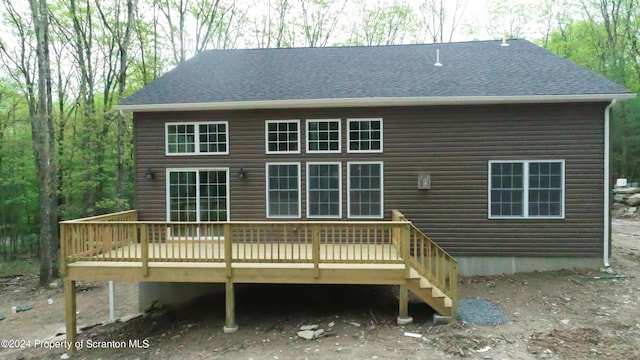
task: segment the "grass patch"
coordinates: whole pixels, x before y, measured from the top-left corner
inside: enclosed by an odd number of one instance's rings
[[[38,259],[17,259],[6,261],[0,260],[0,277],[5,277],[15,275],[20,275],[37,276],[39,273],[39,269],[40,265]]]

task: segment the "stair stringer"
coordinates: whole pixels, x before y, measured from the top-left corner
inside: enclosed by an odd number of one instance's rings
[[[414,268],[411,268],[410,277],[407,281],[408,289],[442,316],[453,316],[454,314],[452,303],[452,299],[444,294],[443,292],[418,273]]]

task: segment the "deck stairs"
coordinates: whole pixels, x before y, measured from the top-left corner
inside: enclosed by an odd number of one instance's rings
[[[395,238],[403,238],[403,241],[394,243],[403,257],[408,260],[406,278],[406,284],[408,289],[419,298],[434,309],[440,315],[446,317],[455,317],[457,301],[457,260],[416,227],[399,211],[394,210],[392,215],[393,220],[407,223],[405,230]]]
[[[452,298],[444,294],[438,287],[434,286],[431,282],[421,275],[412,267],[410,271],[410,277],[407,284],[410,291],[419,298],[435,310],[441,316],[453,317],[455,315],[455,311]]]

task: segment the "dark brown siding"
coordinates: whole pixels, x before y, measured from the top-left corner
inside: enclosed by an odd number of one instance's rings
[[[603,113],[605,104],[544,104],[540,105],[498,105],[455,107],[442,107],[270,110],[221,112],[135,113],[137,181],[136,207],[142,220],[165,220],[165,169],[185,167],[230,167],[231,220],[265,220],[265,161],[300,161],[302,171],[303,219],[306,213],[305,194],[305,161],[342,161],[343,185],[343,218],[347,219],[346,198],[346,160],[384,160],[385,216],[389,218],[391,209],[399,209],[422,230],[456,256],[598,256],[602,253],[603,224]],[[565,219],[542,220],[538,219],[487,219],[488,160],[565,159]],[[304,142],[304,122],[305,118],[342,118],[343,154],[265,155],[264,119],[300,119]],[[165,156],[164,139],[164,123],[168,121],[200,121],[205,120],[229,120],[231,154],[218,156]],[[348,117],[384,117],[384,154],[346,154],[346,121]],[[420,171],[432,174],[432,190],[417,190],[417,175]],[[155,180],[148,180],[143,176],[149,167],[157,173]],[[240,181],[235,175],[241,167],[247,171],[248,178]]]

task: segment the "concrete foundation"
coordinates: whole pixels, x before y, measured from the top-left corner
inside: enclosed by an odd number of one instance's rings
[[[549,271],[578,268],[599,268],[602,264],[602,258],[577,258],[555,257],[456,257],[458,264],[457,271],[460,276],[513,274],[519,272]]]
[[[151,282],[141,282],[139,285],[139,310],[143,311],[151,305],[154,301],[158,300],[155,306],[160,306],[168,304],[172,305],[176,305],[188,302],[201,296],[216,293],[224,294],[225,288],[225,284],[217,283],[205,283]]]
[[[401,326],[410,324],[413,322],[413,318],[409,316],[407,317],[397,317],[397,324]]]

